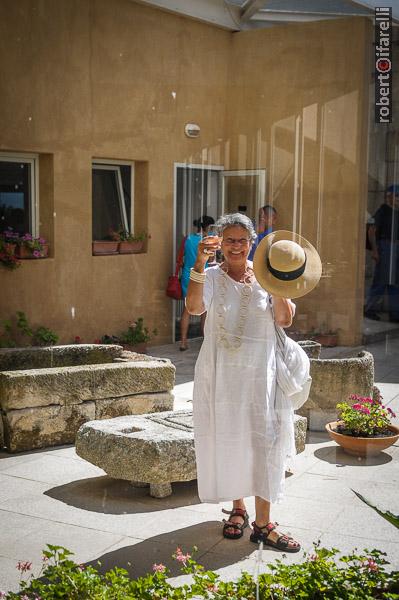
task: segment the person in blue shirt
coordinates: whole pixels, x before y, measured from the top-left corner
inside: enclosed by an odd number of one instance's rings
[[[248,259],[252,261],[256,249],[259,244],[263,238],[274,230],[277,218],[277,211],[273,206],[269,205],[265,205],[259,209],[259,222],[257,230],[257,240],[253,243]]]
[[[180,281],[182,288],[183,298],[186,298],[190,274],[190,270],[194,265],[197,257],[198,245],[202,238],[202,234],[206,235],[209,226],[215,223],[214,219],[204,214],[200,219],[193,220],[193,226],[197,228],[197,232],[187,236],[184,247],[184,251],[182,272]],[[180,350],[184,351],[188,349],[187,336],[188,336],[189,322],[190,316],[185,306],[181,317],[180,324],[181,335]],[[201,316],[201,329],[203,329],[205,314]]]

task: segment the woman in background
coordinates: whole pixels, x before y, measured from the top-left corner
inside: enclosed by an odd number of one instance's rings
[[[186,238],[184,248],[184,253],[181,280],[182,291],[184,300],[186,297],[190,274],[190,269],[194,266],[197,256],[198,250],[198,246],[202,238],[202,234],[206,235],[209,226],[214,224],[215,222],[213,218],[204,214],[200,219],[193,220],[193,226],[197,228],[197,232],[191,234]],[[188,336],[189,322],[190,316],[185,305],[181,318],[180,323],[181,334],[180,351],[184,351],[188,349],[187,336]],[[201,316],[201,331],[203,331],[206,313]]]

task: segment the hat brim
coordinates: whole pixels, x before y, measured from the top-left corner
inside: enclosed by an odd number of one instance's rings
[[[279,230],[266,235],[259,244],[255,252],[253,260],[253,267],[256,279],[261,286],[268,292],[276,297],[289,298],[296,298],[301,297],[307,294],[315,288],[319,281],[322,273],[322,265],[320,257],[313,245],[300,235],[286,230]],[[272,275],[267,266],[267,259],[271,245],[280,240],[289,240],[295,242],[301,246],[305,252],[306,256],[306,264],[304,272],[301,276],[294,280],[290,281],[283,281]]]

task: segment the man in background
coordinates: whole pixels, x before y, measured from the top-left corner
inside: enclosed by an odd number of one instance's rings
[[[247,259],[252,261],[256,249],[260,242],[263,238],[274,230],[277,218],[277,211],[273,206],[269,205],[265,205],[259,209],[259,220],[257,230],[257,238],[253,245],[250,253]]]
[[[399,212],[399,185],[392,185],[387,189],[385,202],[379,207],[374,216],[374,223],[375,235],[368,236],[375,267],[373,279],[369,292],[364,313],[365,317],[376,320],[380,320],[379,312],[381,308],[385,292],[387,292],[388,298],[389,321],[394,322],[399,322]]]

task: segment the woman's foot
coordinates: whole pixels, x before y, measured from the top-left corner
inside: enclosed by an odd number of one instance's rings
[[[180,344],[180,351],[186,351],[188,349],[188,345],[187,341],[181,341]]]
[[[243,530],[248,526],[249,518],[248,514],[246,511],[245,507],[243,508],[233,508],[232,511],[228,511],[222,508],[222,512],[229,515],[228,520],[223,520],[224,524],[223,529],[223,537],[230,539],[237,539],[241,538],[243,534]]]
[[[250,536],[250,540],[255,543],[263,542],[266,545],[268,545],[282,551],[292,553],[298,552],[301,548],[300,544],[291,537],[276,530],[278,523],[274,523],[270,522],[263,526],[258,526],[255,521],[252,523],[253,531]]]

